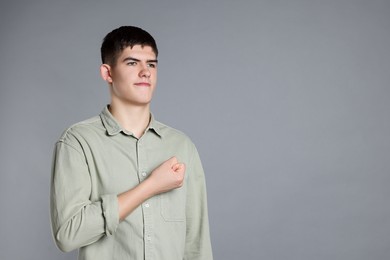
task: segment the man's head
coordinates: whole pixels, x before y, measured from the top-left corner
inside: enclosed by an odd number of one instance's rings
[[[145,46],[151,47],[157,58],[158,54],[158,51],[156,43],[153,37],[147,32],[140,28],[132,26],[122,26],[107,34],[103,41],[101,48],[101,58],[103,64],[107,64],[113,67],[116,65],[118,57],[119,57],[122,51],[128,47],[132,48],[136,45]]]
[[[110,32],[104,39],[101,49],[102,61],[100,68],[100,72],[102,77],[109,85],[111,97],[111,105],[116,107],[121,106],[142,106],[148,108],[152,98],[157,81],[157,55],[158,53],[155,41],[151,35],[145,31],[139,28],[131,26],[124,26]]]

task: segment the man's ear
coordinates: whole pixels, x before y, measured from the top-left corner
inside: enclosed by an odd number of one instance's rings
[[[107,64],[102,64],[100,67],[100,72],[101,76],[107,83],[111,84],[113,80],[112,81],[111,72],[111,67]]]

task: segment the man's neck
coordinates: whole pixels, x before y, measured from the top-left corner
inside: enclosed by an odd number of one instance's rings
[[[126,106],[116,105],[115,103],[111,103],[109,107],[110,112],[123,128],[130,132],[134,134],[135,137],[140,138],[144,133],[149,124],[150,120],[150,109],[149,105],[145,106],[132,106],[130,105]]]

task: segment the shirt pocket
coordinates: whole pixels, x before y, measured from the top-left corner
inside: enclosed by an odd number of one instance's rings
[[[186,196],[185,190],[184,187],[182,187],[177,189],[164,193],[160,195],[161,215],[165,221],[180,221],[180,222],[185,220]]]

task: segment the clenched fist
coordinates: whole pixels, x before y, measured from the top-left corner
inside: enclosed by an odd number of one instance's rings
[[[185,170],[185,164],[179,163],[176,157],[172,157],[153,170],[151,174],[147,180],[151,182],[151,186],[154,194],[157,194],[169,191],[180,187],[183,185]]]

